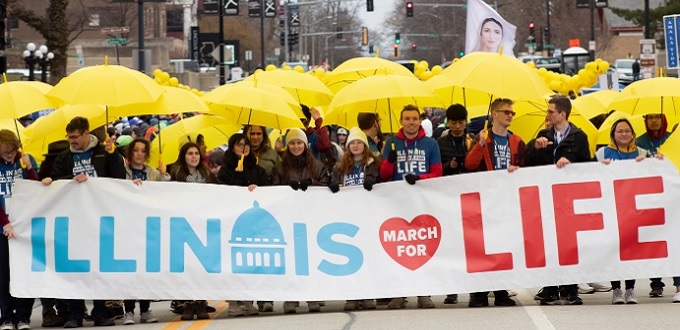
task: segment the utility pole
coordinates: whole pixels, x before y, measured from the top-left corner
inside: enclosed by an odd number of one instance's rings
[[[219,10],[219,52],[219,84],[223,86],[226,82],[225,76],[224,59],[224,11],[225,11],[224,4],[224,0],[219,0],[218,4]]]

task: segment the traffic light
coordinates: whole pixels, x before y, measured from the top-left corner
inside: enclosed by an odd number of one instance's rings
[[[406,16],[408,17],[412,17],[414,16],[413,9],[413,2],[406,2]]]
[[[368,37],[368,28],[366,27],[362,27],[362,44],[363,46],[367,45],[369,40]]]
[[[369,12],[373,12],[374,10],[374,4],[373,0],[367,0],[367,5],[366,3],[367,11]]]
[[[530,35],[529,39],[533,41],[534,39],[535,41],[535,26],[534,22],[530,22],[529,25],[529,31]]]
[[[370,44],[368,48],[368,50],[369,54],[373,54],[374,52],[374,48],[373,44]]]
[[[395,39],[394,43],[397,45],[401,44],[401,42],[400,33],[395,33]]]
[[[464,51],[460,51],[459,54],[459,58],[461,58],[465,55]]]
[[[282,32],[280,34],[280,45],[283,46],[285,45],[285,34],[286,33]]]
[[[343,28],[341,27],[337,27],[336,30],[336,38],[338,39],[342,39],[343,37],[343,32],[342,34]]]
[[[399,57],[399,46],[400,45],[396,44],[394,46],[394,57],[397,58]]]
[[[416,43],[412,43],[412,50],[414,50],[414,52],[417,48],[417,44]]]

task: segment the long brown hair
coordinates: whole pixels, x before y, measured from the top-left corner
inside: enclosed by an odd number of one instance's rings
[[[206,164],[202,161],[204,157],[203,153],[197,144],[193,142],[186,142],[181,148],[175,166],[173,166],[173,178],[177,181],[186,182],[187,178],[190,174],[188,166],[186,162],[186,154],[190,148],[196,148],[199,152],[200,158],[201,160],[198,165],[197,169],[203,178],[209,183],[215,183],[216,180]]]
[[[293,160],[296,156],[293,156],[287,147],[282,157],[283,176],[284,182],[290,181],[290,170],[295,167]],[[314,163],[316,160],[309,149],[308,145],[305,144],[303,153],[299,156],[304,159],[305,163],[305,167],[310,175],[310,177],[314,177]]]
[[[343,176],[353,172],[353,168],[355,163],[354,156],[350,151],[348,144],[347,149],[338,163],[338,168]],[[362,156],[361,164],[362,168],[368,165],[371,158],[375,162],[379,162],[379,159],[371,152],[369,147],[364,143],[364,148]]]

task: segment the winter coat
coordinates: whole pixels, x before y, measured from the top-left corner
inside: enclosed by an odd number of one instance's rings
[[[293,167],[288,171],[289,178],[284,177],[283,161],[277,163],[272,172],[271,181],[273,185],[288,185],[292,181],[301,182],[309,178],[312,180],[312,185],[319,186],[327,186],[329,183],[329,175],[324,165],[318,159],[313,158],[314,163],[312,172],[311,174],[307,168],[304,155],[293,157]]]
[[[554,164],[562,157],[564,157],[573,163],[591,161],[589,145],[587,136],[582,130],[569,122],[570,128],[568,133],[558,146],[555,141],[555,131],[554,127],[540,131],[536,138],[545,137],[552,143],[545,148],[539,149],[533,148],[529,148],[525,162],[525,166],[534,166]]]
[[[337,184],[345,187],[350,186],[363,185],[364,182],[368,182],[374,185],[379,179],[379,167],[378,163],[371,157],[368,164],[362,167],[354,166],[353,168],[353,172],[342,176],[338,163],[333,169],[330,182],[333,184]]]

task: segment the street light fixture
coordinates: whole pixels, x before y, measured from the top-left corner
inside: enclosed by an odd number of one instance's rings
[[[55,55],[51,52],[48,52],[47,46],[43,45],[36,49],[36,45],[33,43],[28,43],[22,55],[27,65],[29,72],[29,81],[35,81],[35,66],[36,64],[40,65],[41,69],[41,82],[47,82],[47,68],[49,61],[53,59]]]

